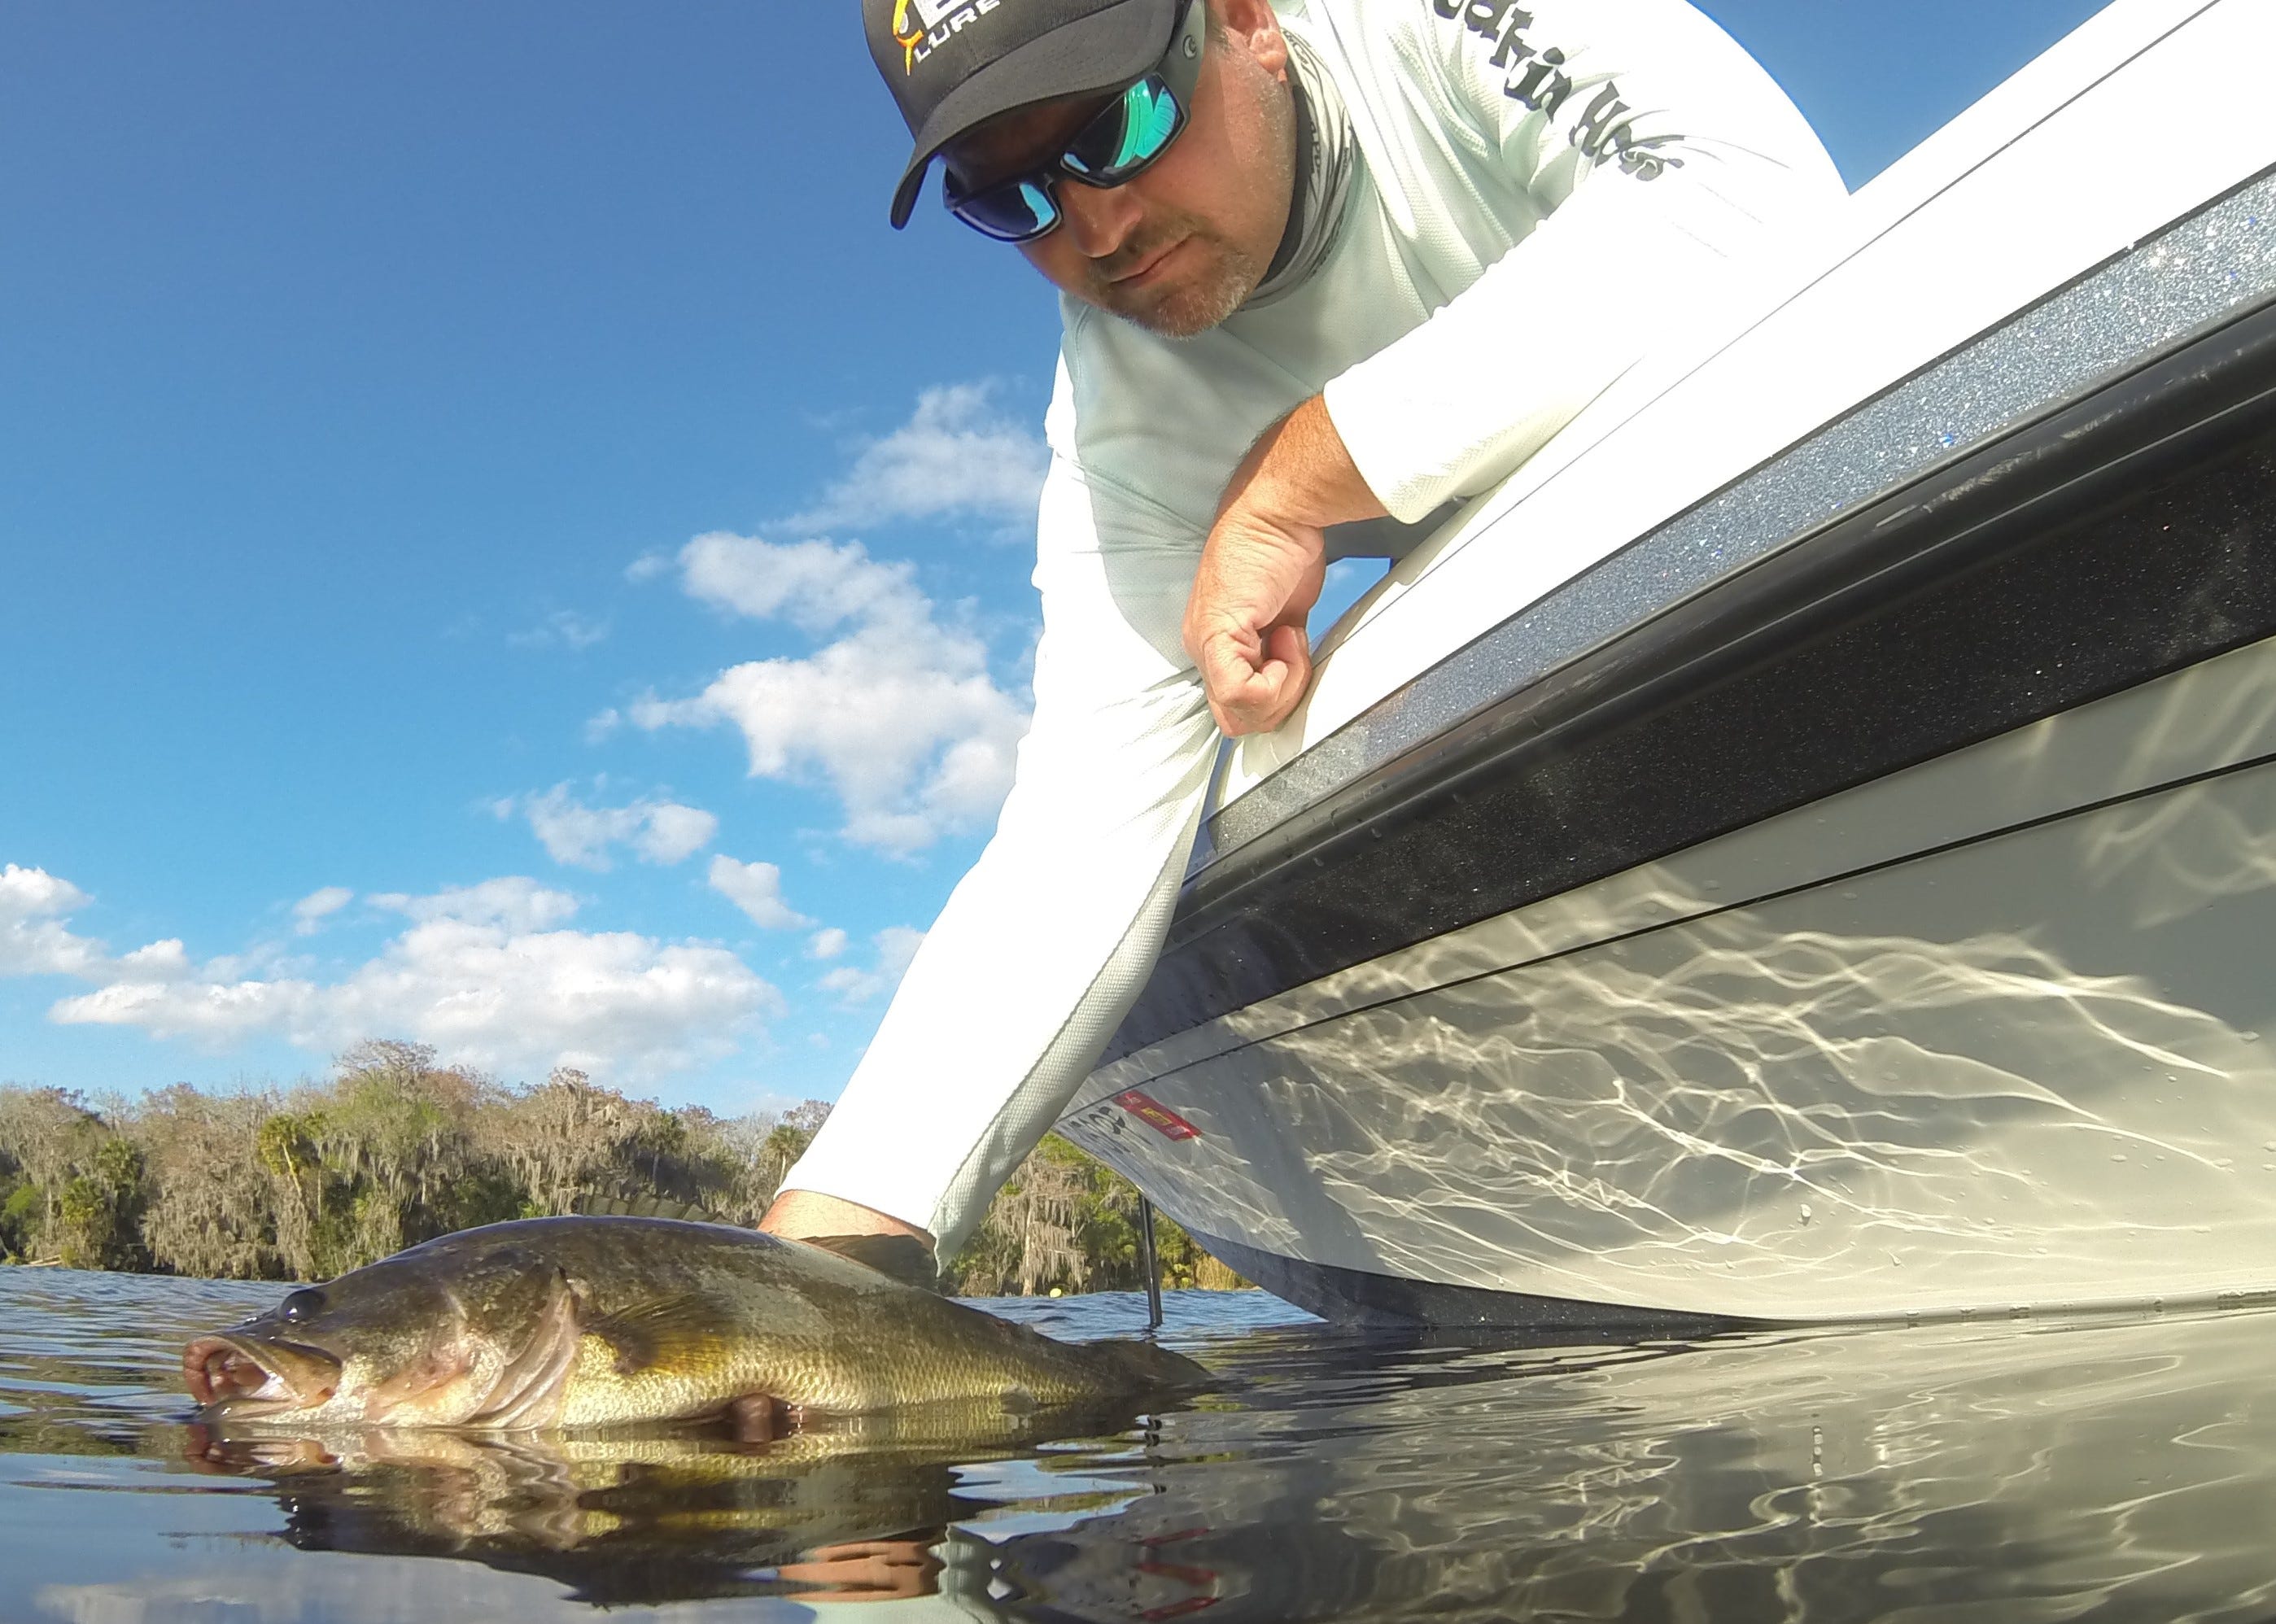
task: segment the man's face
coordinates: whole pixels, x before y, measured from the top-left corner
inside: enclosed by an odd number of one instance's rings
[[[1211,30],[1187,126],[1160,158],[1126,186],[1104,190],[1060,178],[1053,188],[1064,219],[1057,229],[1020,249],[1058,289],[1077,299],[1169,338],[1190,337],[1213,327],[1238,308],[1260,283],[1286,230],[1293,193],[1294,117],[1286,80],[1286,48],[1266,0],[1220,0],[1224,30]],[[948,149],[947,160],[968,190],[1047,165],[1106,101],[1096,96],[1049,102],[1015,111],[975,131]]]

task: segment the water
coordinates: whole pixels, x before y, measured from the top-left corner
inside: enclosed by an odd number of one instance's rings
[[[1169,1339],[1225,1375],[1227,1389],[1120,1433],[1005,1450],[808,1438],[750,1447],[699,1436],[511,1440],[381,1433],[246,1450],[195,1430],[177,1371],[181,1341],[272,1301],[281,1287],[0,1269],[0,1624],[578,1619],[618,1620],[2261,1620],[2276,1613],[2276,1323],[2269,1312],[1743,1337],[1699,1344],[1538,1348],[1339,1334],[1260,1294],[1172,1294]],[[1066,1337],[1127,1333],[1143,1316],[1133,1296],[990,1305]]]

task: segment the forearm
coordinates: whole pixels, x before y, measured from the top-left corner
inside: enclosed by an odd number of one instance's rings
[[[927,1231],[869,1207],[815,1191],[788,1188],[777,1195],[759,1226],[762,1230],[788,1238],[803,1239],[854,1235],[907,1236],[931,1247],[933,1239]]]
[[[929,1231],[945,1264],[969,1233],[995,1190],[1058,1116],[1139,990],[1158,950],[1206,787],[1212,736],[1188,687],[1154,695],[1157,727],[1121,751],[1058,749],[1065,740],[1041,741],[1057,757],[1007,805],[1005,825],[945,908],[838,1107],[785,1183],[785,1203],[826,1195],[831,1203],[804,1214],[786,1206],[781,1225],[851,1221],[887,1233]]]
[[[1353,461],[1323,399],[1314,396],[1266,430],[1237,467],[1225,490],[1195,574],[1184,622],[1184,644],[1202,675],[1214,718],[1228,735],[1276,727],[1301,700],[1311,672],[1304,622],[1320,591],[1324,572],[1325,527],[1382,515],[1385,511]]]
[[[1097,540],[1096,517],[1109,500],[1062,464],[1045,486],[1037,575],[1046,624],[1036,662],[1036,712],[996,836],[936,922],[839,1104],[785,1187],[836,1198],[932,1233],[946,1262],[995,1192],[1081,1081],[1152,965],[1197,820],[1217,741],[1176,641],[1191,567],[1192,543],[1152,545],[1118,528],[1115,546]]]
[[[1352,458],[1322,396],[1313,396],[1266,430],[1237,467],[1219,505],[1219,516],[1236,506],[1289,526],[1320,530],[1339,524],[1380,517],[1387,512]]]

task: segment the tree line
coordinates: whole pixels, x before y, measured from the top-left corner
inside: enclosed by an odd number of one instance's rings
[[[0,1258],[11,1262],[231,1279],[324,1279],[443,1233],[501,1219],[586,1211],[649,1211],[754,1226],[830,1110],[823,1102],[737,1117],[632,1098],[565,1067],[535,1086],[510,1087],[467,1068],[442,1066],[425,1045],[379,1040],[343,1053],[326,1079],[291,1088],[210,1093],[180,1083],[132,1100],[0,1084]],[[1045,1140],[1002,1191],[945,1279],[959,1294],[995,1295],[1134,1288],[1142,1285],[1136,1188],[1103,1165],[1056,1137]],[[1242,1282],[1166,1219],[1157,1218],[1157,1251],[1165,1285],[1231,1287]]]

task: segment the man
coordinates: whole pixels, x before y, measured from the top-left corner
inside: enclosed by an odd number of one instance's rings
[[[1844,195],[1831,163],[1794,108],[1740,48],[1680,0],[862,0],[870,49],[916,140],[891,216],[901,225],[936,156],[948,205],[970,225],[1017,247],[1060,292],[1066,339],[1046,430],[1054,457],[1041,503],[1037,571],[1045,626],[1035,667],[1036,716],[996,837],[943,911],[836,1112],[787,1181],[764,1226],[799,1237],[874,1237],[945,1264],[1091,1067],[1151,968],[1185,869],[1218,736],[1275,727],[1300,702],[1310,675],[1303,623],[1322,586],[1326,527],[1386,514],[1409,524],[1506,476],[1614,380],[1737,256]]]

